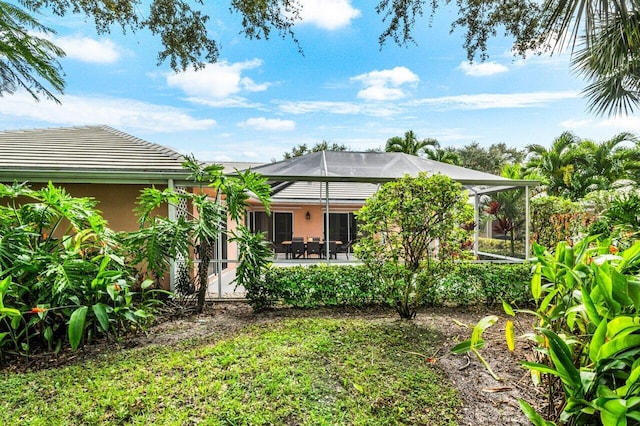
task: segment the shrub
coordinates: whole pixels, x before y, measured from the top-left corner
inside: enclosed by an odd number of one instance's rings
[[[378,300],[380,287],[366,268],[360,265],[329,266],[323,265],[310,265],[312,266],[278,267],[273,267],[267,270],[264,281],[260,287],[256,287],[253,292],[248,294],[249,301],[255,309],[262,309],[270,306],[277,301],[296,307],[339,306],[363,306],[371,304]]]
[[[609,240],[597,241],[595,237],[590,237],[573,246],[560,242],[553,255],[537,244],[533,246],[538,261],[530,287],[537,305],[538,328],[528,336],[538,345],[538,352],[543,358],[538,362],[522,362],[536,375],[544,374],[547,379],[550,407],[559,407],[562,413],[554,419],[564,424],[581,425],[624,425],[640,423],[640,358],[640,315],[640,285],[635,274],[640,263],[640,242],[619,253]],[[534,424],[554,424],[544,420],[525,402],[521,400],[521,406]],[[554,391],[559,381],[561,388],[560,396]]]
[[[580,204],[560,197],[546,196],[531,199],[531,224],[532,240],[542,246],[549,247],[555,247],[559,242],[563,241],[572,242],[572,238],[585,234],[591,223],[596,220],[596,215],[588,211]]]
[[[532,276],[530,263],[513,264],[493,263],[458,263],[434,286],[429,289],[426,296],[426,304],[434,306],[452,306],[484,304],[488,306],[493,306],[502,300],[518,306],[527,306],[531,301],[531,296],[529,290],[529,284]],[[424,279],[425,273],[421,273],[418,279]]]
[[[428,176],[425,172],[414,178],[408,176],[385,184],[365,204],[357,214],[359,225],[359,242],[355,247],[356,254],[380,282],[386,302],[395,307],[401,318],[412,319],[416,314],[416,309],[421,306],[428,287],[437,283],[439,274],[449,269],[445,264],[464,254],[463,247],[469,234],[460,227],[472,221],[473,213],[460,184],[443,175]],[[422,280],[416,279],[421,272],[424,272]]]
[[[140,287],[133,275],[133,271],[124,264],[125,254],[99,212],[95,208],[96,202],[89,198],[73,198],[66,191],[50,184],[39,190],[32,190],[24,184],[0,185],[0,198],[7,203],[0,207],[0,353],[27,354],[40,347],[56,350],[66,343],[74,349],[97,335],[116,334],[131,327],[136,327],[151,317],[150,313],[135,297],[134,287]]]
[[[262,281],[256,282],[247,295],[249,302],[255,310],[265,309],[277,302],[292,306],[308,308],[322,306],[359,306],[388,303],[383,296],[383,287],[365,266],[311,265],[312,266],[274,267],[267,270]],[[492,306],[501,300],[520,306],[526,306],[530,301],[531,297],[528,291],[532,268],[527,264],[482,264],[460,263],[442,277],[437,284],[419,284],[427,289],[423,302],[419,307],[430,306],[450,306],[484,304]],[[428,272],[424,271],[417,276],[417,280],[429,280]]]

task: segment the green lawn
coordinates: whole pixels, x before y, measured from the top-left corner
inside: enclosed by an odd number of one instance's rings
[[[22,374],[0,374],[0,424],[52,425],[57,424],[112,424],[299,425],[393,425],[457,425],[460,400],[441,372],[416,353],[432,355],[438,345],[437,334],[430,329],[409,323],[334,319],[300,319],[248,327],[226,339],[218,341],[196,340],[169,347],[151,347],[108,354],[94,361],[59,369]]]

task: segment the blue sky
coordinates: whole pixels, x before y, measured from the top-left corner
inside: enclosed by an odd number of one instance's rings
[[[301,143],[312,145],[323,140],[347,145],[354,150],[383,147],[387,139],[411,129],[421,138],[437,138],[443,146],[461,147],[475,141],[484,147],[500,141],[519,149],[533,143],[549,146],[553,139],[569,129],[581,137],[598,141],[608,139],[622,131],[640,132],[639,116],[608,118],[589,114],[580,92],[585,84],[571,72],[567,55],[514,58],[509,40],[497,39],[490,41],[488,62],[468,64],[463,47],[463,31],[449,33],[449,25],[455,16],[453,9],[440,8],[430,28],[428,16],[417,23],[414,36],[418,44],[402,47],[389,42],[380,49],[378,37],[385,27],[371,0],[303,0],[303,20],[295,28],[304,56],[290,39],[249,40],[240,35],[240,17],[229,13],[227,2],[207,2],[205,9],[212,17],[210,26],[221,45],[220,61],[197,72],[174,73],[167,64],[155,65],[159,42],[146,32],[124,34],[116,27],[111,34],[98,36],[90,20],[80,16],[59,17],[41,16],[40,20],[58,31],[52,39],[68,53],[62,61],[68,85],[59,105],[46,100],[37,103],[24,93],[3,97],[0,103],[0,126],[3,130],[105,124],[152,142],[167,145],[183,153],[193,153],[202,160],[233,161],[268,161],[282,158],[282,153]]]

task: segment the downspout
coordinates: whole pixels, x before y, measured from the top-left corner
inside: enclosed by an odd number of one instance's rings
[[[169,271],[170,291],[175,291],[176,270],[176,266],[175,259],[173,258],[170,260]],[[177,219],[177,207],[172,203],[168,203],[168,219],[175,222]],[[175,188],[173,179],[169,179],[167,182],[167,186],[169,190],[173,191]]]

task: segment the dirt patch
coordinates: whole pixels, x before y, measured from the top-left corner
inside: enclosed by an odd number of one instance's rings
[[[518,398],[523,398],[535,406],[542,406],[542,397],[531,384],[528,373],[519,364],[532,349],[524,342],[518,342],[515,353],[507,350],[504,337],[504,325],[507,319],[499,312],[478,309],[445,308],[425,310],[419,313],[414,322],[438,330],[442,336],[442,344],[435,354],[424,354],[432,357],[457,390],[463,402],[461,425],[526,425],[530,424],[519,408]],[[144,334],[125,339],[116,345],[106,342],[86,347],[77,352],[32,358],[28,363],[11,366],[10,370],[49,368],[82,361],[107,351],[151,345],[170,345],[196,338],[221,339],[248,325],[257,323],[261,324],[288,318],[323,317],[368,319],[382,321],[400,321],[394,310],[376,308],[368,309],[327,309],[307,310],[283,308],[255,314],[246,303],[229,302],[210,305],[203,314],[162,321]],[[451,354],[450,350],[454,345],[470,337],[471,329],[460,324],[474,324],[488,313],[500,316],[500,321],[484,333],[485,345],[481,352],[493,370],[502,380],[496,381],[475,357]],[[522,315],[516,319],[516,333],[531,330],[532,318]]]

